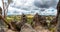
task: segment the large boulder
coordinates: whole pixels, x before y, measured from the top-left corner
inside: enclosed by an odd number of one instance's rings
[[[21,27],[21,31],[19,32],[35,32],[37,31],[33,29],[30,24],[24,23],[26,24]]]

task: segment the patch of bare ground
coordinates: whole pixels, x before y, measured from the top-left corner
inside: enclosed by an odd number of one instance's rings
[[[45,27],[40,26],[36,26],[35,29],[37,32],[52,32],[50,30],[43,28]]]
[[[17,32],[19,31],[14,31],[10,29],[9,29],[5,31],[8,32]]]

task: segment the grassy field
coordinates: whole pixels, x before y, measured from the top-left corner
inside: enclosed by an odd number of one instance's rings
[[[16,15],[18,16],[11,15],[13,16],[7,16],[7,19],[5,19],[9,22],[14,21],[12,20],[21,21],[21,15]],[[28,23],[31,23],[33,19],[34,16],[32,15],[26,15],[27,17]],[[44,16],[46,19],[46,21],[50,21],[54,19],[53,18],[56,16]]]

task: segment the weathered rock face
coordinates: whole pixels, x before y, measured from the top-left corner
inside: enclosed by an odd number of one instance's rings
[[[19,32],[52,32],[50,31],[49,30],[44,28],[45,27],[39,26],[35,27],[35,29],[32,28],[30,24],[24,23],[26,24],[21,27],[21,31]]]
[[[0,32],[4,32],[6,31],[2,28],[0,28]]]
[[[33,26],[31,27],[35,28],[37,26],[41,25],[41,21],[40,23],[41,19],[41,17],[37,12],[33,18]]]
[[[35,32],[37,31],[33,29],[30,24],[25,23],[25,25],[23,25],[20,32]]]
[[[38,18],[40,18],[40,22],[42,26],[47,26],[46,17],[44,16],[39,15],[42,16]]]
[[[5,27],[7,25],[2,21],[4,20],[0,19],[0,27]]]
[[[16,23],[17,29],[18,27],[20,31],[21,29],[21,27],[27,22],[27,18],[26,15],[22,14],[21,19],[21,21]]]
[[[36,14],[33,19],[33,22],[34,24],[35,22],[34,27],[41,25],[42,26],[46,26],[47,25],[46,18],[45,17],[40,15],[37,13]]]

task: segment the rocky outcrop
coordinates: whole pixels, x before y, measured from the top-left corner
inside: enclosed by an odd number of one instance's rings
[[[30,24],[25,23],[25,25],[23,25],[20,32],[35,32],[37,31],[33,29]]]

